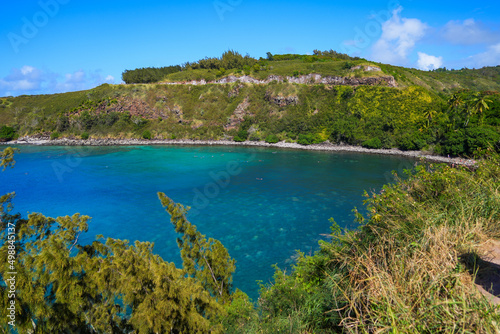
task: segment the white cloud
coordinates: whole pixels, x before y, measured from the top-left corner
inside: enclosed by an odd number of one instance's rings
[[[23,66],[20,70],[23,75],[27,75],[35,71],[35,68],[30,66]]]
[[[30,91],[35,91],[41,88],[42,81],[42,75],[41,71],[33,67],[29,66],[24,66],[20,69],[16,68],[12,69],[10,73],[4,78],[0,78],[0,93],[5,90],[5,93],[14,91],[19,91],[23,92]]]
[[[89,89],[103,83],[114,83],[114,77],[110,75],[104,76],[100,74],[100,71],[88,71],[80,70],[62,75],[49,71],[43,71],[37,68],[26,65],[20,68],[13,68],[9,74],[5,77],[0,79],[0,96],[4,96],[28,94],[47,94]]]
[[[426,71],[439,68],[443,65],[443,60],[441,56],[439,57],[434,56],[426,54],[422,52],[418,52],[418,59],[417,63],[419,68]]]
[[[493,66],[500,65],[500,43],[498,43],[488,47],[488,48],[485,52],[474,55],[469,58],[470,63],[469,67],[480,68],[486,66]]]
[[[402,65],[406,64],[408,55],[414,48],[416,43],[423,38],[428,27],[427,25],[418,19],[401,18],[400,14],[403,8],[399,7],[393,11],[391,18],[382,24],[382,34],[379,40],[376,41],[372,48],[372,57],[375,61],[393,64]]]
[[[86,75],[84,71],[83,70],[79,70],[71,74],[66,74],[66,83],[73,84],[79,84],[85,81],[86,77]]]
[[[500,36],[499,32],[495,32],[483,27],[482,24],[477,22],[473,18],[462,21],[456,20],[450,21],[444,26],[441,32],[444,38],[449,42],[453,44],[465,45],[482,44],[491,44],[500,41]]]

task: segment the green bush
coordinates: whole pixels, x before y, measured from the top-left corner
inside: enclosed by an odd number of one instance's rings
[[[126,112],[122,112],[119,117],[119,120],[125,123],[126,123],[130,122],[131,118],[131,115],[129,111],[124,111]]]
[[[79,117],[78,120],[81,126],[84,130],[89,130],[95,125],[96,121],[96,117],[93,115],[89,113],[90,112],[86,110],[82,112]]]
[[[279,142],[279,138],[276,135],[272,134],[270,135],[269,135],[265,138],[265,142],[270,143],[275,143]]]
[[[216,76],[219,77],[223,76],[224,74],[225,76],[226,70],[226,69],[222,67],[219,69],[220,70],[216,72]]]
[[[485,149],[491,146],[498,151],[499,148],[500,134],[494,130],[490,128],[484,127],[476,127],[467,129],[465,134],[466,138],[465,142],[466,146],[466,154],[472,155],[477,149]]]
[[[84,140],[88,140],[89,138],[89,133],[85,132],[81,134],[81,139]]]
[[[245,130],[240,130],[234,138],[234,141],[238,142],[242,142],[247,140],[248,136],[248,132]]]
[[[420,132],[416,131],[413,133],[407,133],[400,137],[398,141],[397,142],[398,148],[404,151],[411,150],[419,150],[426,146],[427,145],[427,141],[425,137]]]
[[[52,132],[50,136],[51,141],[52,140],[57,139],[61,136],[60,135],[57,131],[53,132]]]
[[[233,140],[236,142],[242,142],[246,141],[246,139],[242,138],[237,135],[235,136],[234,136]]]
[[[379,149],[383,147],[381,140],[378,138],[376,137],[365,141],[361,144],[362,146],[363,147],[371,149]]]
[[[309,135],[301,134],[300,134],[297,142],[302,145],[311,145],[313,143],[312,136],[308,134]]]
[[[465,138],[464,133],[461,129],[456,131],[445,133],[445,138],[441,146],[443,153],[448,155],[457,156],[465,154]]]
[[[13,128],[11,127],[6,126],[2,126],[1,128],[0,126],[0,141],[9,141],[13,139],[15,135],[15,132]]]
[[[102,124],[109,127],[116,123],[120,118],[120,114],[116,112],[110,112],[112,113],[103,114],[100,116],[98,121]]]
[[[258,141],[262,140],[261,136],[261,132],[259,131],[254,131],[253,133],[249,134],[248,140],[253,141]]]
[[[145,139],[150,140],[152,137],[151,132],[149,130],[145,130],[142,134],[142,138]]]
[[[319,134],[300,134],[297,142],[302,145],[306,145],[317,144],[324,142],[324,141]]]
[[[68,116],[64,115],[62,115],[58,117],[57,122],[57,126],[56,124],[57,131],[63,132],[67,130],[70,126],[70,124]]]

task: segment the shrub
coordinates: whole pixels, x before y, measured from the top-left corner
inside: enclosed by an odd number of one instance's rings
[[[484,149],[488,148],[491,146],[498,151],[499,147],[500,136],[497,132],[490,128],[484,127],[474,127],[466,130],[466,138],[465,142],[466,146],[466,154],[473,154],[476,150],[481,148]]]
[[[265,138],[265,142],[270,143],[275,143],[279,142],[279,138],[276,135],[272,134],[270,135],[269,135]]]
[[[111,126],[117,122],[120,118],[120,114],[116,112],[112,112],[110,113],[101,115],[99,118],[99,122],[104,125],[109,126]]]
[[[57,126],[57,131],[63,132],[67,130],[70,126],[69,120],[68,116],[64,115],[58,116],[56,128]]]
[[[151,132],[149,130],[145,130],[142,134],[142,138],[145,139],[150,140],[152,137]]]
[[[361,144],[362,146],[363,147],[371,149],[379,149],[383,147],[381,140],[378,138],[376,137],[365,141]]]
[[[395,146],[395,142],[394,141],[391,137],[386,134],[385,133],[381,140],[382,144],[382,148],[386,149],[390,149],[394,147]]]
[[[6,126],[2,126],[1,128],[0,126],[0,141],[9,141],[13,139],[15,135],[15,132],[13,128],[11,127]]]
[[[312,144],[312,136],[310,135],[300,134],[297,142],[302,145],[308,145]]]
[[[131,115],[129,111],[124,111],[126,112],[122,112],[119,117],[120,121],[127,123],[130,122],[131,118]]]
[[[81,139],[84,140],[88,140],[89,138],[89,133],[85,132],[81,134]]]
[[[78,120],[82,128],[86,130],[90,130],[94,125],[96,120],[94,116],[95,115],[92,115],[86,110],[82,112],[79,117]]]
[[[302,145],[306,145],[317,144],[324,142],[326,140],[323,140],[320,134],[300,134],[298,138],[298,143]]]
[[[464,133],[460,130],[449,132],[445,135],[445,138],[441,146],[442,148],[442,152],[445,154],[456,156],[465,154],[465,146]]]
[[[57,131],[53,132],[52,132],[50,136],[51,141],[52,140],[57,139],[61,136],[60,135]]]
[[[245,130],[240,130],[234,138],[234,141],[238,142],[242,142],[247,140],[248,136],[248,132]]]
[[[247,140],[243,138],[242,138],[237,135],[232,139],[236,142],[243,142]]]
[[[226,70],[226,69],[222,67],[219,69],[220,70],[216,72],[216,76],[219,77],[223,76],[224,74],[225,76]]]
[[[427,145],[427,141],[425,137],[426,136],[424,136],[418,132],[415,132],[411,134],[407,133],[402,136],[398,141],[398,148],[405,151],[410,150],[419,150],[426,146]]]
[[[342,69],[350,70],[353,66],[353,63],[347,61],[342,65]]]
[[[253,141],[258,141],[262,140],[261,133],[260,131],[254,131],[254,132],[249,134],[248,140]]]
[[[136,129],[139,129],[143,127],[148,124],[148,120],[141,117],[133,117],[131,120],[134,125]]]

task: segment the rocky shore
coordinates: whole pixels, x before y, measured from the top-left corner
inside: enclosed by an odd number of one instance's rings
[[[472,166],[476,164],[476,161],[469,159],[445,157],[441,156],[426,154],[420,151],[404,151],[397,149],[370,149],[357,146],[332,144],[333,143],[325,142],[320,144],[302,145],[295,143],[279,142],[275,144],[271,144],[261,141],[257,142],[253,141],[237,142],[226,140],[192,140],[154,139],[150,140],[138,139],[90,138],[86,140],[71,138],[63,138],[50,140],[49,137],[40,136],[32,137],[27,136],[8,142],[0,142],[0,145],[33,145],[56,146],[126,146],[149,145],[191,145],[214,146],[218,145],[231,146],[263,147],[323,151],[350,152],[375,154],[404,156],[412,158],[423,158],[429,161],[439,162],[458,165]]]

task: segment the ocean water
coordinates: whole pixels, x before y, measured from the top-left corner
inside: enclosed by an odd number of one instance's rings
[[[175,230],[157,197],[157,192],[163,192],[175,201],[191,207],[188,218],[202,234],[220,240],[238,262],[233,285],[247,293],[255,301],[258,296],[258,280],[270,284],[274,270],[273,263],[282,268],[290,267],[298,249],[310,255],[318,249],[318,240],[328,238],[331,217],[343,227],[354,228],[352,208],[362,209],[363,191],[379,191],[384,183],[393,182],[392,169],[400,172],[415,163],[407,158],[364,154],[236,147],[176,146],[88,147],[50,147],[22,146],[14,169],[8,169],[0,174],[0,194],[16,191],[15,210],[25,215],[29,212],[38,212],[54,217],[78,213],[91,216],[88,233],[79,239],[81,243],[91,243],[98,234],[114,238],[155,242],[154,252],[167,261],[181,265]]]

